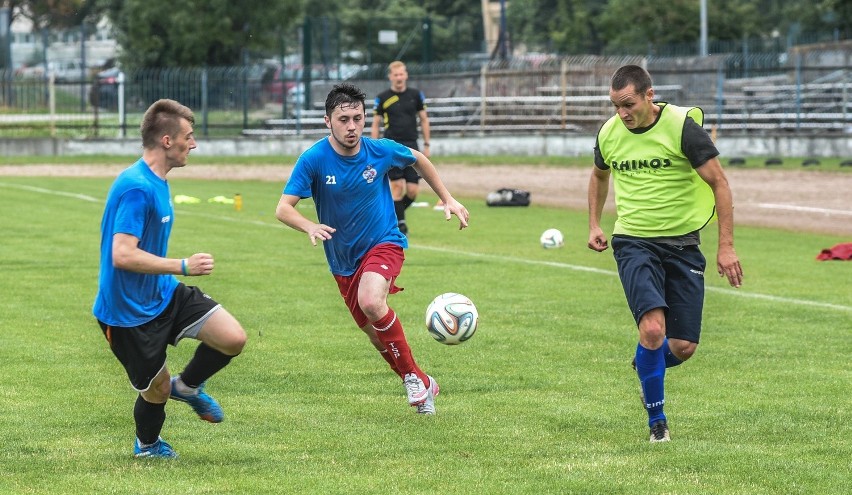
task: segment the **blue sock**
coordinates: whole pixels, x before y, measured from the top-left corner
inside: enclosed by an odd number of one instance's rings
[[[667,416],[663,413],[664,399],[664,380],[666,365],[663,347],[655,350],[648,350],[638,343],[635,357],[637,374],[641,383],[645,399],[645,406],[649,416],[649,426],[655,422],[661,420],[665,421]]]
[[[666,339],[665,337],[662,348],[664,349],[665,363],[666,368],[668,368],[680,365],[683,361],[678,358],[674,355],[670,349],[667,337]]]

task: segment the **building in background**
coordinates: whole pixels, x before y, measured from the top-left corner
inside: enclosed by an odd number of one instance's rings
[[[53,71],[60,80],[79,80],[80,74],[88,73],[93,69],[102,67],[116,57],[118,49],[117,43],[113,37],[110,23],[104,18],[94,25],[62,30],[37,30],[30,19],[16,15],[10,29],[10,43],[11,67],[20,73],[38,75],[43,75],[48,71]]]
[[[505,0],[482,0],[483,29],[485,36],[486,46],[489,54],[492,54],[492,58],[498,57],[504,59],[510,55],[509,44],[509,38],[506,26],[505,17],[509,2]]]

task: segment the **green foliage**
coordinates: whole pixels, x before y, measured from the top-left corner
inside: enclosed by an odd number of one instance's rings
[[[516,45],[522,44],[528,48],[541,49],[548,52],[567,53],[601,53],[606,43],[600,36],[599,24],[596,17],[606,8],[606,3],[595,0],[542,0],[529,2],[511,2],[508,7],[507,17],[513,41]]]
[[[481,2],[460,0],[413,0],[344,2],[340,0],[247,0],[235,3],[223,0],[172,2],[161,0],[26,0],[6,2],[13,8],[17,6],[41,28],[74,28],[84,21],[93,24],[104,11],[110,18],[122,47],[123,63],[128,67],[220,66],[241,64],[246,53],[262,58],[280,55],[282,39],[288,40],[290,53],[294,53],[305,16],[330,18],[336,30],[326,34],[325,43],[341,46],[341,51],[360,51],[369,57],[368,63],[385,64],[396,58],[412,61],[440,61],[456,59],[461,53],[485,49]],[[626,0],[514,0],[506,3],[511,44],[522,51],[544,51],[564,54],[645,53],[649,48],[672,43],[697,43],[699,32],[698,0],[648,0],[640,6]],[[845,0],[804,0],[792,3],[775,0],[716,0],[707,2],[709,41],[740,41],[743,37],[770,38],[775,34],[793,39],[801,33],[848,33],[852,30],[852,2]],[[397,30],[401,41],[395,45],[379,45],[376,35],[380,29]],[[423,47],[422,21],[428,17],[432,22],[432,48]]]
[[[526,0],[508,2],[509,28],[516,46],[522,45],[528,50],[539,50],[567,54],[600,53],[643,53],[654,47],[670,44],[697,43],[700,31],[699,1],[695,0],[648,0],[640,6],[628,0]],[[713,41],[740,41],[744,36],[768,38],[776,31],[782,35],[803,33],[848,32],[852,27],[852,3],[841,0],[809,0],[797,2],[783,2],[776,0],[716,0],[707,2],[708,16],[708,40]]]
[[[294,21],[300,7],[292,2],[267,2],[260,0],[247,0],[236,3],[225,0],[174,2],[166,0],[130,0],[121,2],[110,2],[109,15],[114,25],[117,39],[122,48],[123,62],[126,67],[183,67],[240,65],[243,61],[244,50],[269,50],[273,52],[278,40],[277,32]]]
[[[636,3],[629,0],[611,0],[600,21],[602,30],[609,35],[607,39],[607,48],[611,53],[633,48],[655,46],[672,43],[693,42],[699,39],[699,3],[694,0],[649,0],[645,8],[637,9]],[[628,21],[632,29],[622,28]]]
[[[46,27],[51,29],[74,28],[79,26],[83,22],[96,23],[98,13],[97,0],[13,0],[4,2],[4,6],[17,13],[30,19],[36,28]]]
[[[421,61],[421,50],[424,34],[422,26],[427,13],[423,6],[412,0],[400,0],[402,1],[379,2],[362,2],[364,8],[348,12],[341,20],[351,46],[366,52],[371,58],[365,62],[385,64],[398,59],[414,61]],[[383,30],[397,31],[398,44],[388,45],[378,43],[378,33]]]
[[[829,30],[848,31],[852,29],[852,3],[847,0],[812,0],[808,2],[784,2],[783,9],[783,15],[785,31],[789,29],[796,33],[811,30],[816,26]]]
[[[15,214],[4,216],[0,289],[0,431],[1,493],[215,493],[219,494],[344,493],[477,493],[500,494],[587,493],[840,494],[849,492],[848,462],[852,453],[849,411],[852,294],[843,290],[852,275],[852,263],[814,261],[819,249],[847,239],[766,229],[738,228],[738,250],[746,272],[746,286],[734,291],[708,269],[704,330],[697,356],[667,374],[667,407],[674,441],[650,446],[635,375],[628,365],[637,339],[610,254],[587,250],[585,213],[551,208],[486,208],[483,198],[463,198],[471,213],[471,228],[461,231],[430,208],[410,208],[411,244],[399,284],[407,290],[391,297],[419,363],[442,385],[437,417],[417,417],[405,403],[402,387],[348,317],[319,247],[313,249],[304,235],[281,226],[272,215],[284,182],[186,180],[175,170],[169,180],[173,193],[205,198],[241,192],[245,207],[240,213],[222,204],[177,205],[170,252],[177,257],[204,250],[217,257],[213,275],[192,280],[234,313],[249,333],[247,350],[207,386],[224,407],[227,420],[216,426],[199,421],[184,403],[168,403],[164,436],[182,456],[172,463],[131,460],[133,392],[92,317],[90,308],[96,290],[99,224],[109,179],[40,177],[0,178],[0,190]],[[476,302],[482,318],[476,337],[459,347],[440,346],[423,330],[422,313],[434,294],[451,290],[465,293]],[[551,226],[566,233],[565,248],[542,250],[537,235]],[[169,349],[169,369],[179,372],[195,350],[191,341]],[[708,261],[716,256],[713,228],[702,237]]]
[[[738,40],[742,38],[770,34],[773,24],[766,22],[766,17],[759,12],[755,2],[743,2],[739,0],[725,0],[717,1],[707,2],[708,14],[708,37],[711,26],[714,39],[725,40]]]

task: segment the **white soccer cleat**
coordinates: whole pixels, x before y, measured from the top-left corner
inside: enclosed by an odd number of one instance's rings
[[[428,390],[421,379],[414,373],[407,373],[402,380],[407,393],[408,402],[412,406],[417,406],[424,403],[428,398]]]
[[[432,415],[436,414],[435,403],[435,398],[439,393],[440,389],[436,381],[433,377],[427,375],[430,381],[430,385],[429,387],[426,401],[421,404],[416,406],[416,410],[417,414]]]

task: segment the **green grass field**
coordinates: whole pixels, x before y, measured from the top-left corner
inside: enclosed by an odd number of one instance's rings
[[[207,385],[225,409],[226,420],[217,426],[200,421],[184,403],[169,403],[163,436],[181,455],[173,462],[131,459],[133,391],[90,312],[97,285],[99,225],[109,179],[0,177],[3,208],[0,272],[0,493],[281,494],[417,494],[839,494],[852,492],[852,289],[852,263],[815,261],[819,250],[850,239],[738,226],[736,246],[745,270],[745,286],[735,291],[715,274],[715,225],[703,234],[708,266],[706,308],[701,347],[693,360],[667,373],[667,407],[673,442],[650,445],[635,375],[630,366],[637,339],[610,253],[599,254],[586,249],[586,212],[539,207],[489,209],[482,198],[462,198],[471,212],[471,228],[461,231],[430,208],[410,209],[411,245],[399,284],[407,289],[392,298],[419,363],[441,383],[437,417],[418,417],[406,403],[402,386],[350,320],[319,248],[312,248],[306,237],[279,224],[273,216],[283,183],[183,180],[178,171],[169,177],[173,193],[205,198],[241,192],[245,207],[240,213],[222,204],[178,205],[169,253],[178,258],[202,251],[214,254],[217,266],[212,276],[191,279],[239,318],[250,336],[245,352]],[[477,304],[481,318],[476,336],[462,346],[442,346],[423,327],[424,308],[435,295],[449,291],[465,293]],[[567,235],[563,249],[545,250],[538,245],[539,233],[554,226]],[[187,341],[170,350],[169,369],[179,373],[196,345]]]

